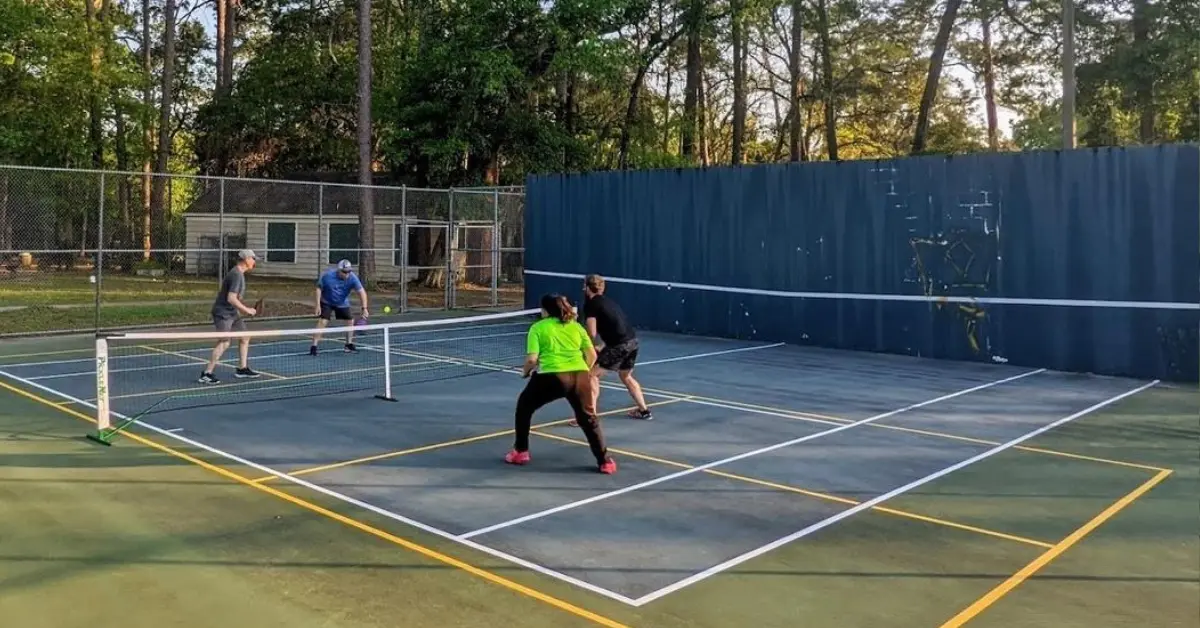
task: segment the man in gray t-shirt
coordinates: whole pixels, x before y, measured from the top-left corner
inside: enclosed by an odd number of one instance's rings
[[[255,268],[257,258],[252,250],[247,249],[239,252],[239,261],[227,274],[223,280],[211,310],[214,326],[219,332],[242,332],[246,330],[243,315],[252,317],[257,314],[256,310],[243,302],[246,287],[245,273]],[[219,380],[214,373],[216,365],[231,342],[227,337],[217,341],[205,370],[198,381],[204,384],[217,384]],[[239,337],[239,367],[235,372],[236,378],[252,378],[260,375],[248,367],[249,337]]]

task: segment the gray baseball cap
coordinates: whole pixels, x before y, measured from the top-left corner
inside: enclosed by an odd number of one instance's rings
[[[353,264],[349,260],[343,259],[337,263],[337,269],[341,271],[346,271],[348,272],[353,270]]]
[[[257,260],[258,258],[256,254],[252,250],[248,249],[244,249],[238,252],[238,258],[241,260],[245,260],[250,259]]]

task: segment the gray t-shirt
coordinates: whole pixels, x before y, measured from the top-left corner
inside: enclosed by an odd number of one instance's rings
[[[239,311],[228,301],[228,295],[232,293],[237,295],[239,299],[243,297],[246,285],[244,275],[240,268],[234,266],[225,276],[212,308],[212,316],[220,318],[234,318],[239,316]]]

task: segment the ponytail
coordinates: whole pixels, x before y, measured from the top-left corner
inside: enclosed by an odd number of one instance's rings
[[[573,322],[576,318],[576,313],[572,305],[566,296],[561,295],[556,299],[560,309],[559,319],[565,324]]]
[[[558,318],[561,322],[565,324],[573,322],[576,318],[575,310],[567,297],[563,295],[553,294],[547,294],[542,297],[540,305],[550,317]]]

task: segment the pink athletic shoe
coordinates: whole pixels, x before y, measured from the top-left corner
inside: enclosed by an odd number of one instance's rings
[[[617,470],[617,463],[612,458],[608,458],[604,463],[600,465],[599,469],[600,473],[607,474],[615,474]]]
[[[529,463],[531,460],[531,456],[529,452],[519,452],[515,450],[511,450],[505,457],[505,462],[509,464],[522,465]]]

